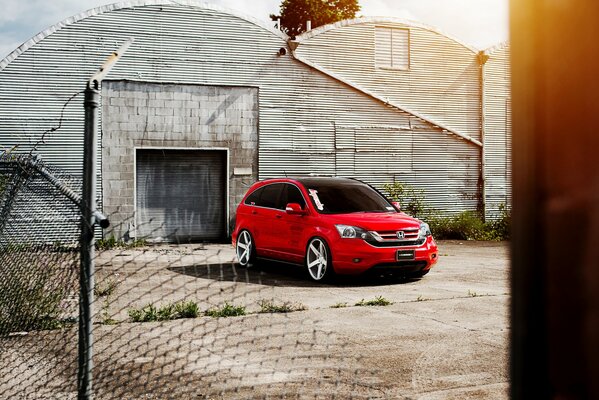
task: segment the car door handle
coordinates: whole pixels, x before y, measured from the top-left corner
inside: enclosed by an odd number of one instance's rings
[[[278,214],[274,216],[279,219],[282,218],[282,215]]]
[[[253,215],[257,215],[258,213],[258,211],[254,210],[252,212]]]

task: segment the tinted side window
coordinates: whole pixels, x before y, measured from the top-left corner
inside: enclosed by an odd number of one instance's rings
[[[260,196],[264,188],[259,188],[252,193],[246,198],[245,203],[247,205],[258,205]]]
[[[285,208],[287,204],[292,203],[296,203],[300,205],[304,210],[305,206],[305,202],[300,190],[294,185],[290,184],[286,184],[282,194],[281,199],[281,204],[282,208],[281,209]]]
[[[270,208],[279,208],[279,199],[283,184],[272,184],[264,187],[261,193],[259,200],[257,203],[258,206]]]

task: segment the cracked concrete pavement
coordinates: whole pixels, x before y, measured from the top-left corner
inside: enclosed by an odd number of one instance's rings
[[[331,284],[315,284],[306,279],[301,269],[278,263],[260,263],[250,270],[235,266],[233,249],[228,245],[159,246],[147,249],[113,250],[98,254],[98,285],[114,280],[118,283],[113,295],[98,300],[99,317],[110,315],[118,325],[96,325],[96,398],[121,398],[142,399],[183,398],[239,399],[253,398],[486,399],[508,399],[509,260],[507,243],[446,241],[439,243],[440,261],[430,274],[419,280],[406,280],[369,276],[345,278]],[[184,300],[195,300],[202,310],[228,303],[245,307],[250,315],[227,318],[204,317],[163,322],[133,323],[128,320],[127,309],[151,303],[158,305]],[[76,355],[76,330],[30,334],[28,344],[10,357],[46,354],[42,364],[51,370],[63,366]],[[32,398],[42,398],[49,385],[63,388],[62,395],[47,398],[72,398],[74,388],[68,373],[59,374],[49,381],[23,378],[30,369],[11,373],[26,383]],[[306,306],[306,310],[283,314],[259,314],[261,299]],[[354,306],[362,299],[370,300],[380,295],[394,303],[387,306]],[[49,339],[54,343],[71,343],[56,353],[40,350]]]

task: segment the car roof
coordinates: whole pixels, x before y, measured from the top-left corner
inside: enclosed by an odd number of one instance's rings
[[[290,177],[268,178],[254,183],[255,187],[262,187],[274,183],[291,183],[300,184],[305,187],[333,185],[335,186],[344,185],[357,185],[370,186],[359,180],[350,178],[336,177],[301,176],[299,177]]]
[[[291,178],[301,183],[305,186],[317,186],[329,184],[334,183],[332,184],[337,184],[341,183],[351,185],[364,185],[364,183],[358,180],[354,179],[338,177],[314,177],[301,177]]]

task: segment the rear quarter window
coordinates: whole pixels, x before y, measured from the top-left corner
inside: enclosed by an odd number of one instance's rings
[[[258,205],[260,196],[262,191],[265,188],[261,187],[263,188],[259,188],[250,194],[246,199],[244,203],[247,205]]]
[[[261,187],[257,189],[247,197],[244,203],[248,205],[263,207],[268,208],[281,208],[279,203],[280,197],[281,192],[283,188],[283,184],[279,183],[274,183]]]

